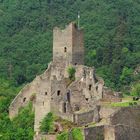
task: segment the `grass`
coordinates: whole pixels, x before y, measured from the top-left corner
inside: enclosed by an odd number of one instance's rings
[[[140,105],[140,102],[138,101],[125,101],[127,102],[123,102],[111,103],[110,106],[115,107],[127,107],[131,106]]]

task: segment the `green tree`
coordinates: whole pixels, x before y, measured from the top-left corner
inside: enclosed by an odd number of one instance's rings
[[[133,70],[129,68],[125,67],[124,67],[122,71],[122,73],[120,77],[120,81],[123,85],[127,85],[131,83],[132,82],[133,74]]]

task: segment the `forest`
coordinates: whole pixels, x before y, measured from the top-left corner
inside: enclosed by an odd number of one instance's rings
[[[139,96],[140,92],[140,73],[135,73],[136,69],[140,69],[140,0],[71,0],[0,0],[0,140],[32,140],[34,135],[33,130],[33,123],[34,113],[30,111],[31,105],[21,110],[19,115],[11,121],[8,116],[8,108],[11,101],[25,84],[33,80],[35,76],[41,74],[46,69],[48,64],[52,59],[52,40],[53,36],[52,31],[55,26],[61,27],[63,28],[72,21],[77,22],[78,11],[80,14],[80,27],[84,30],[85,54],[85,64],[92,67],[94,66],[98,75],[104,78],[106,86],[111,88],[114,90],[122,92],[124,96],[128,95]]]

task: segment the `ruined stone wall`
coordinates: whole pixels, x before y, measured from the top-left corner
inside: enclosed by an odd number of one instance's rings
[[[84,42],[83,31],[77,28],[76,25],[73,25],[73,29],[71,30],[73,30],[72,35],[73,39],[71,40],[73,40],[72,55],[72,63],[76,65],[77,64],[84,64]]]
[[[32,96],[36,96],[36,94],[40,91],[38,91],[41,80],[42,80],[40,76],[37,76],[31,83],[26,85],[19,93],[15,98],[10,105],[9,110],[9,114],[10,118],[12,118],[16,116],[17,115],[20,108],[26,106],[29,102],[30,101],[31,101]],[[42,77],[47,76],[47,70],[42,76]]]
[[[54,78],[51,82],[51,109],[54,113],[58,114],[56,113],[61,112],[63,113],[63,109],[62,107],[64,102],[67,102],[64,100],[66,97],[66,86],[64,80],[58,81],[55,79]]]
[[[68,61],[70,64],[72,61],[72,24],[68,25],[70,26],[67,26],[65,30],[62,30],[56,27],[55,29],[54,27],[53,36],[53,61],[56,62],[60,62],[64,60]]]
[[[100,115],[101,120],[102,119],[110,117],[110,116],[116,112],[119,112],[117,111],[121,109],[117,107],[111,107],[101,106],[100,109],[99,113]]]
[[[65,61],[68,64],[75,64],[73,65],[80,64],[84,64],[84,49],[83,36],[83,32],[76,27],[75,23],[71,23],[63,30],[62,30],[59,28],[58,27],[54,28],[53,33],[53,61],[56,62],[61,63],[61,61]]]
[[[50,81],[50,75],[49,75],[50,73],[48,72],[48,76],[41,80],[39,84],[38,93],[36,96],[35,111],[35,121],[34,128],[35,132],[38,132],[39,131],[40,123],[42,120],[47,114],[48,113],[50,112],[50,102],[51,96]]]
[[[104,137],[104,126],[96,126],[98,127],[85,128],[84,130],[85,140],[105,140]]]
[[[38,134],[40,135],[35,135],[34,138],[34,140],[56,140],[56,135],[44,135]]]
[[[75,113],[74,118],[74,122],[80,126],[85,125],[92,122],[98,122],[99,120],[99,112],[97,107],[95,107],[94,110],[87,111]]]
[[[122,100],[122,94],[119,92],[115,92],[110,89],[106,87],[104,87],[103,90],[103,101],[112,102],[121,102]]]
[[[115,127],[114,126],[106,125],[104,127],[104,140],[118,140],[120,139],[115,139]]]
[[[114,126],[115,132],[115,140],[140,140],[140,128],[134,128],[130,126],[118,125],[116,126]],[[111,140],[113,139],[108,139]]]
[[[109,120],[111,125],[115,125],[120,124],[133,127],[136,128],[140,128],[140,106],[136,106],[132,107],[123,107],[119,110],[110,116]]]

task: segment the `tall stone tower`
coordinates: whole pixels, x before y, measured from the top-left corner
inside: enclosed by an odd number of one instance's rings
[[[56,27],[54,28],[53,33],[53,62],[61,63],[62,62],[66,62],[66,64],[81,65],[85,64],[84,63],[84,46],[83,35],[83,31],[77,27],[75,23],[71,23],[63,30],[59,29],[61,28]]]

